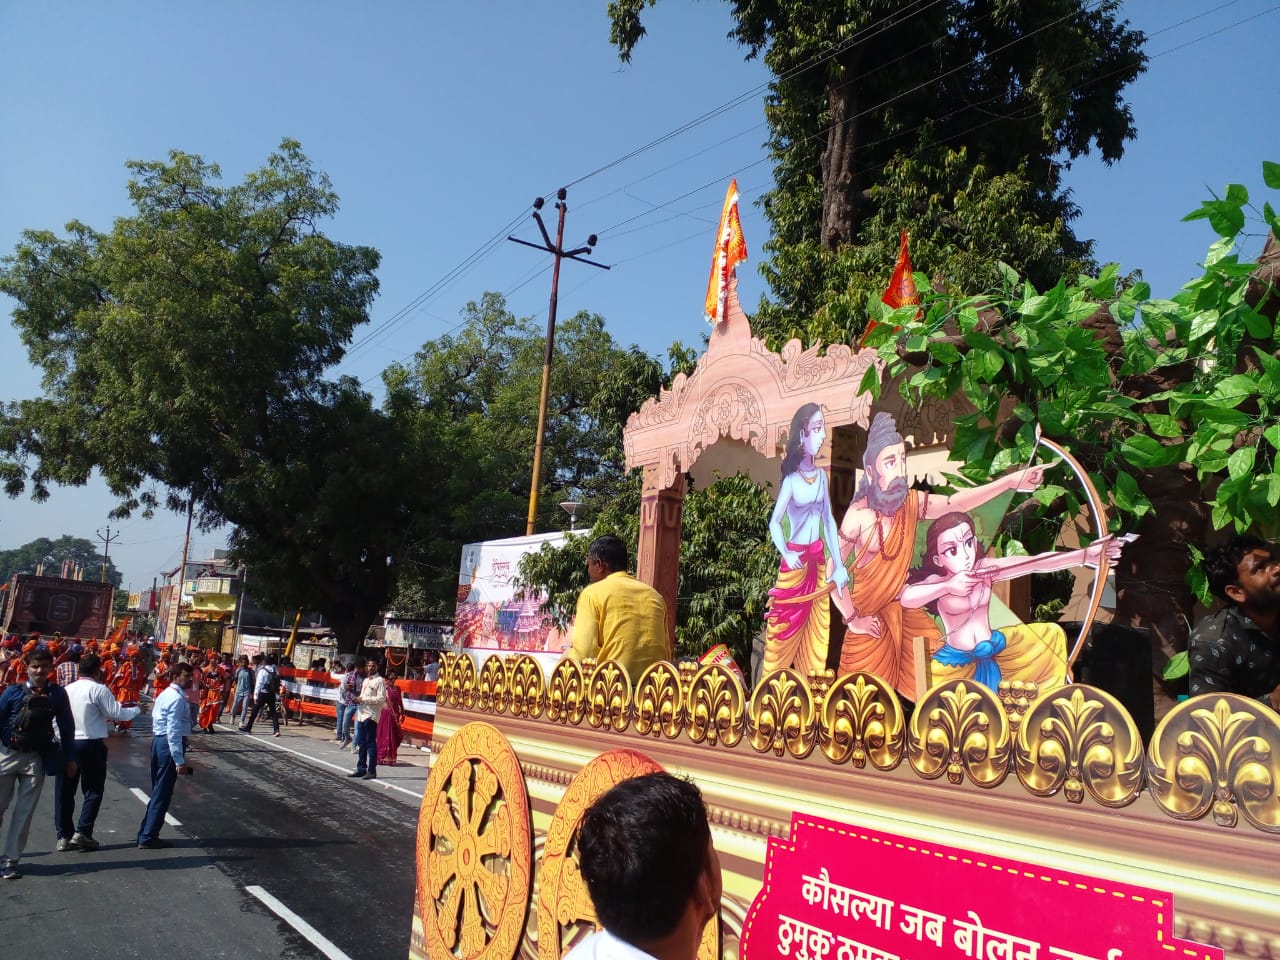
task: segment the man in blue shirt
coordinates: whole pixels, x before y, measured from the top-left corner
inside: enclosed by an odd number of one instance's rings
[[[0,696],[0,742],[4,750],[0,758],[0,822],[16,792],[16,799],[0,864],[0,879],[17,879],[21,877],[18,864],[26,843],[33,813],[41,793],[46,773],[64,771],[67,776],[75,776],[78,768],[75,762],[64,759],[60,744],[72,744],[75,733],[75,724],[67,696],[63,688],[52,682],[53,658],[47,649],[37,646],[26,656],[27,681],[10,685]],[[27,724],[20,722],[25,706],[27,720],[43,717],[43,722],[22,729]],[[54,740],[54,725],[61,743]]]
[[[188,662],[178,662],[171,670],[171,683],[156,699],[153,709],[151,759],[152,791],[137,838],[137,847],[145,849],[159,849],[172,845],[158,837],[170,804],[177,776],[194,772],[185,759],[186,739],[191,730],[191,716],[185,693],[193,684],[193,668]]]

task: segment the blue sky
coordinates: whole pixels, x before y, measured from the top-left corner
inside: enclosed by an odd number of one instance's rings
[[[510,233],[535,240],[530,202],[569,183],[568,243],[599,233],[595,258],[614,267],[608,272],[567,264],[561,278],[560,315],[584,309],[603,314],[615,339],[660,354],[672,340],[698,342],[712,235],[727,181],[738,176],[750,262],[739,269],[742,302],[750,307],[764,290],[756,269],[768,229],[754,202],[771,184],[761,106],[768,74],[725,37],[731,23],[724,3],[667,0],[646,13],[650,32],[624,66],[609,45],[604,0],[497,0],[473,4],[384,3],[364,9],[325,0],[191,5],[130,2],[0,5],[0,252],[10,252],[24,228],[59,228],[73,217],[104,230],[128,211],[125,160],[162,158],[175,147],[219,163],[228,182],[257,167],[284,136],[296,138],[342,197],[342,210],[326,231],[340,241],[375,245],[383,254],[380,297],[342,370],[377,388],[380,370],[457,325],[460,307],[489,289],[506,293],[514,312],[546,321],[549,257],[499,239]],[[1261,190],[1260,160],[1280,158],[1271,91],[1280,20],[1277,0],[1142,0],[1126,4],[1124,15],[1151,36],[1149,72],[1127,91],[1140,131],[1121,162],[1109,168],[1087,157],[1066,177],[1083,212],[1075,231],[1096,240],[1098,259],[1142,269],[1157,295],[1169,295],[1191,276],[1212,237],[1205,223],[1178,223],[1212,189],[1237,181]],[[105,527],[112,500],[99,482],[81,490],[57,489],[45,505],[0,498],[0,549],[66,533],[89,538]],[[135,589],[178,562],[184,518],[124,521],[111,553]],[[40,388],[0,297],[0,398],[32,397]],[[739,97],[741,102],[620,164],[610,163]],[[222,533],[195,533],[194,557],[222,544]],[[501,241],[464,271],[453,269],[495,239]]]

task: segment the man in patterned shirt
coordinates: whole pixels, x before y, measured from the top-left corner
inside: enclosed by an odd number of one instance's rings
[[[1202,564],[1210,590],[1228,605],[1197,624],[1189,643],[1190,695],[1227,692],[1255,698],[1280,711],[1280,558],[1274,545],[1255,537],[1237,536],[1209,553]]]
[[[55,682],[62,687],[68,687],[79,678],[79,665],[82,655],[82,648],[73,647],[69,651],[65,659],[58,663],[55,669]]]

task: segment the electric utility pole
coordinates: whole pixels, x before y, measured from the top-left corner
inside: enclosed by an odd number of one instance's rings
[[[108,524],[105,535],[101,530],[97,530],[97,538],[104,542],[104,558],[101,568],[100,582],[106,582],[107,578],[106,574],[110,543],[119,539],[120,535],[119,531],[113,536],[109,525]]]
[[[545,435],[550,375],[553,353],[560,266],[562,259],[570,259],[608,271],[609,266],[582,258],[581,254],[590,253],[597,242],[596,234],[590,235],[585,246],[565,251],[563,245],[567,189],[561,188],[557,193],[558,227],[554,245],[539,213],[545,202],[542,197],[535,198],[533,216],[543,237],[544,244],[532,243],[509,236],[510,241],[552,253],[554,259],[541,386],[538,421],[526,531],[526,535],[534,534]]]

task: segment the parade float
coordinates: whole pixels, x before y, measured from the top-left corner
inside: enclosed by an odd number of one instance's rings
[[[558,960],[593,927],[594,913],[576,863],[576,826],[593,799],[622,779],[659,768],[694,779],[705,797],[724,874],[722,912],[706,929],[700,956],[816,960],[1089,960],[1280,957],[1280,717],[1259,702],[1231,695],[1200,697],[1177,705],[1145,738],[1124,704],[1100,687],[1073,682],[1073,666],[1103,596],[1107,567],[1124,548],[1123,538],[1105,536],[1105,500],[1065,449],[1041,439],[1051,463],[1023,467],[947,496],[911,482],[936,471],[961,404],[941,401],[912,410],[885,389],[874,403],[866,384],[883,372],[875,350],[805,347],[793,340],[776,354],[754,336],[735,298],[731,260],[720,258],[717,322],[696,368],[633,414],[624,434],[628,465],[642,469],[644,487],[637,575],[663,593],[674,616],[684,484],[728,462],[774,485],[778,499],[770,524],[781,562],[764,630],[764,669],[750,689],[725,663],[661,662],[630,678],[620,663],[560,660],[548,674],[531,655],[446,655],[441,666],[433,738],[435,759],[418,820],[416,897],[410,957]],[[1073,471],[1086,486],[1094,534],[1082,547],[1030,556],[984,556],[988,504],[1035,487],[1046,468]],[[1070,636],[1057,624],[1023,623],[1006,585],[1025,574],[1071,566],[1095,571],[1084,619]]]

